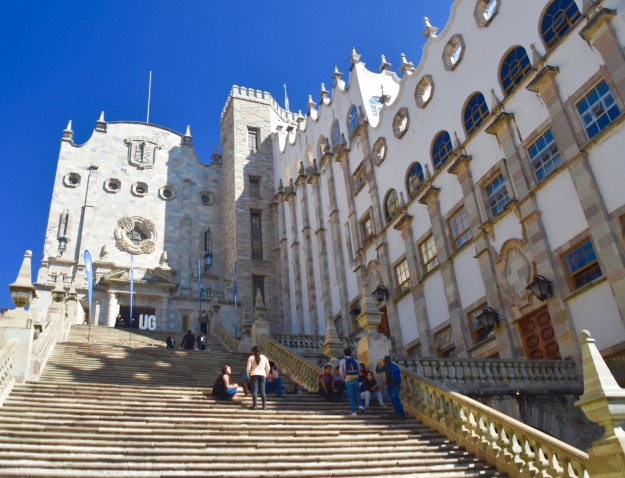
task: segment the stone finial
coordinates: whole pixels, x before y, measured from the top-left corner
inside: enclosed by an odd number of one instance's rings
[[[358,63],[361,57],[361,55],[357,53],[355,47],[352,47],[351,56],[350,54],[349,60],[352,64],[352,66]]]
[[[423,21],[425,26],[422,36],[423,36],[429,39],[430,38],[436,38],[437,36],[438,29],[437,27],[433,27],[430,22],[428,17],[424,17]]]
[[[317,115],[317,111],[315,108],[317,104],[312,99],[312,95],[309,95],[308,98],[307,109],[308,107],[308,115],[314,120],[316,119]]]
[[[379,67],[379,68],[381,71],[385,71],[389,69],[391,65],[386,59],[384,54],[382,54],[381,57],[381,63]]]
[[[325,103],[327,102],[329,92],[326,90],[325,85],[324,83],[321,83],[321,89],[319,94],[322,102]]]
[[[401,209],[402,208],[404,208],[406,204],[405,199],[403,193],[403,191],[400,191],[400,201],[399,201]]]
[[[31,264],[32,252],[28,250],[24,253],[24,258],[15,282],[9,285],[10,292],[12,300],[15,306],[23,308],[29,306],[33,298],[36,297],[35,289],[31,280]]]
[[[340,80],[341,79],[343,74],[338,70],[338,66],[336,64],[334,67],[334,72],[332,76],[333,80],[334,80],[334,84],[337,84],[338,80]]]
[[[278,192],[282,192],[284,191],[283,180],[281,179],[279,179]]]
[[[313,163],[312,170],[314,174],[318,173],[319,171],[317,162],[316,157],[314,160],[313,158]]]
[[[303,123],[305,122],[305,118],[301,111],[302,110],[298,110],[296,121],[298,125],[298,129],[303,130],[304,126]]]
[[[100,259],[107,259],[109,254],[109,251],[107,245],[104,245],[101,249],[99,256]]]
[[[71,142],[73,139],[74,133],[72,129],[72,120],[69,120],[69,121],[66,128],[63,132],[62,140],[65,141]]]
[[[183,144],[191,144],[192,142],[192,137],[190,129],[190,125],[187,125],[185,135],[184,135],[182,140]]]
[[[212,163],[217,163],[221,161],[221,154],[218,153],[218,149],[217,145],[214,145],[214,150],[210,158]]]
[[[388,95],[384,94],[384,89],[382,84],[381,86],[381,94],[379,98],[379,102],[383,105],[387,104],[391,99],[392,98]]]
[[[159,265],[162,266],[167,266],[168,264],[168,256],[167,251],[164,250],[161,255],[159,261]]]
[[[456,150],[460,148],[460,141],[456,131],[454,131],[454,140],[453,144],[454,150]]]
[[[294,192],[295,190],[294,182],[293,178],[290,178],[289,181],[289,188],[291,192]]]
[[[399,71],[404,74],[411,74],[414,70],[414,65],[412,62],[408,62],[404,53],[400,53],[402,54],[400,55],[402,64],[401,65]]]
[[[546,62],[543,56],[537,51],[536,47],[533,43],[529,45],[532,52],[532,64],[534,68],[538,70],[545,66]]]
[[[424,176],[426,181],[429,181],[431,178],[431,174],[429,166],[426,162],[424,165]]]
[[[107,130],[107,123],[105,122],[104,115],[104,111],[102,111],[98,120],[96,123],[96,129],[94,129],[98,132],[106,132]]]

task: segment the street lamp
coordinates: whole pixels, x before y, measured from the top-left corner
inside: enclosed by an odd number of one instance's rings
[[[204,271],[208,271],[212,267],[213,263],[212,247],[211,240],[211,231],[209,226],[205,231],[204,236],[204,247],[205,251],[204,258]]]
[[[498,314],[495,310],[490,307],[486,307],[482,309],[482,311],[476,318],[488,331],[490,333],[499,325],[499,321]]]
[[[378,285],[375,290],[371,293],[378,303],[380,303],[387,300],[389,296],[389,293],[387,289],[382,285]]]
[[[551,281],[540,275],[535,275],[532,281],[528,285],[526,289],[533,293],[538,299],[540,301],[544,301],[553,296]]]
[[[361,313],[361,307],[357,305],[350,311],[350,315],[354,321],[356,320]]]
[[[213,261],[213,257],[212,252],[206,252],[204,256],[204,270],[207,271],[212,267]]]

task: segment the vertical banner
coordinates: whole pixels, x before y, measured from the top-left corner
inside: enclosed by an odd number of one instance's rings
[[[234,311],[234,322],[235,334],[235,338],[240,338],[239,335],[238,321],[237,312],[237,264],[235,260],[234,268],[233,289]]]
[[[129,322],[130,328],[132,331],[133,321],[133,306],[134,284],[134,257],[131,253],[130,258],[130,272],[129,270],[130,278],[130,315]]]
[[[202,294],[201,267],[202,261],[200,258],[198,261],[198,283],[199,303],[199,309],[198,320],[202,315]]]
[[[88,343],[90,340],[90,331],[92,312],[93,283],[93,268],[92,259],[89,251],[85,249],[84,255],[85,271],[87,280],[88,292]]]

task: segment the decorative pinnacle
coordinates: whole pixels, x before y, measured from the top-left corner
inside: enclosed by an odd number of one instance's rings
[[[309,110],[314,109],[316,105],[316,102],[313,101],[312,96],[313,95],[309,95],[308,98],[308,102],[307,106]]]
[[[352,51],[350,57],[349,56],[349,61],[353,64],[355,64],[359,62],[361,55],[357,53],[355,47],[352,47]]]
[[[101,111],[101,114],[99,118],[98,122],[105,122],[104,115],[104,111]]]
[[[320,96],[323,102],[328,96],[328,92],[325,87],[325,83],[321,83],[321,87]]]
[[[380,71],[384,71],[390,68],[391,64],[387,62],[384,54],[382,54],[381,57],[381,63],[379,67]]]
[[[65,131],[71,132],[72,130],[72,120],[69,120],[66,128]]]
[[[408,74],[412,73],[414,70],[414,65],[412,62],[408,62],[404,53],[401,53],[401,58],[402,64],[399,70],[400,70],[401,73]]]
[[[192,136],[190,130],[190,125],[187,125],[186,131],[184,136],[182,140],[183,144],[190,144],[192,141]]]
[[[437,34],[438,28],[437,27],[433,27],[430,22],[428,18],[429,17],[424,17],[424,20],[425,28],[422,34],[425,37],[429,39],[429,38],[433,38],[437,37],[436,32]]]
[[[66,128],[63,132],[63,137],[61,138],[65,141],[71,141],[73,138],[74,133],[72,130],[72,120],[69,120],[68,124]]]
[[[190,125],[187,125],[186,129],[185,136],[190,137],[192,137],[190,130]]]
[[[334,72],[332,76],[332,77],[336,82],[336,80],[341,78],[343,74],[338,70],[338,66],[336,64],[334,67]]]
[[[96,123],[96,131],[102,132],[106,132],[107,128],[107,123],[105,122],[104,115],[104,111],[102,111],[98,120]]]

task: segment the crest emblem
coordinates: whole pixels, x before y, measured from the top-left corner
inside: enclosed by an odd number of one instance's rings
[[[128,148],[128,163],[139,169],[150,169],[154,167],[155,162],[156,152],[161,149],[160,145],[152,141],[141,138],[129,138],[123,141]]]

